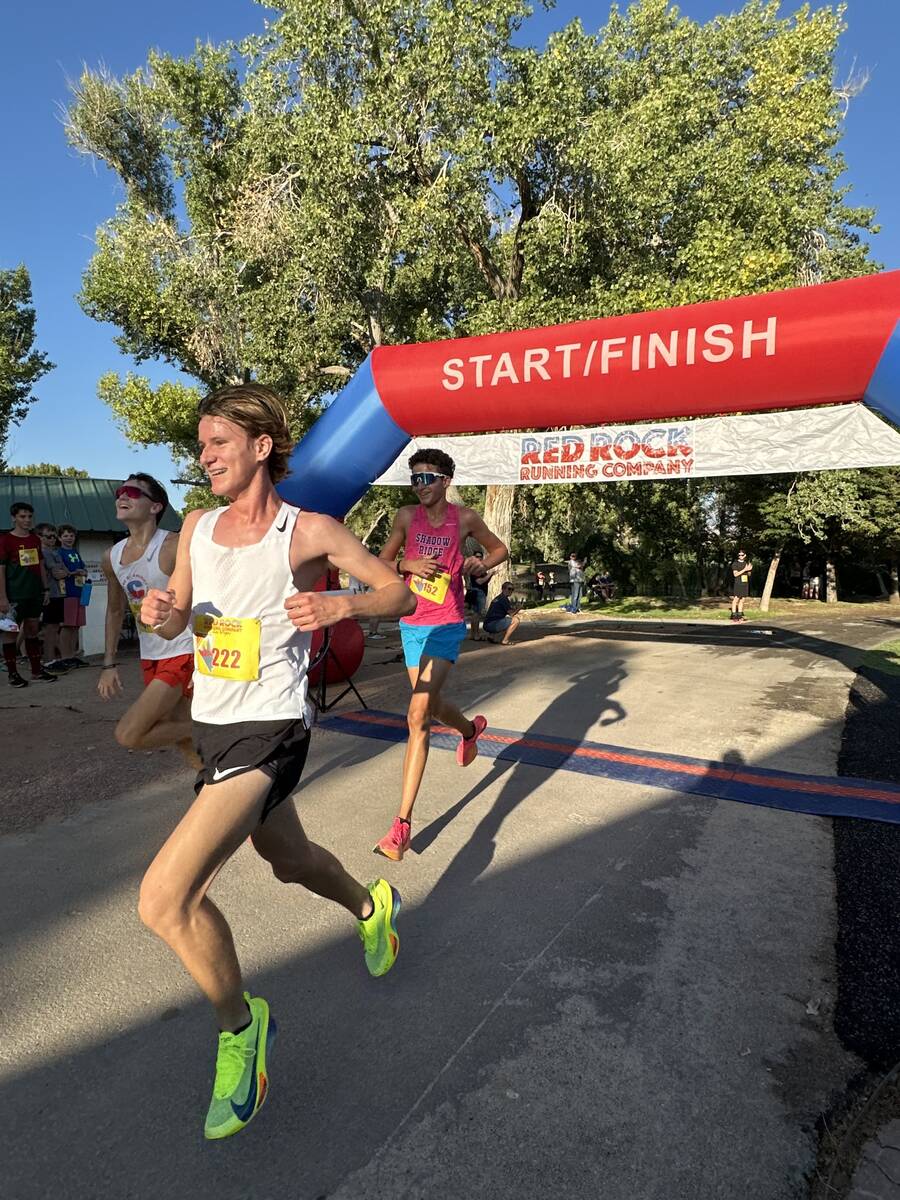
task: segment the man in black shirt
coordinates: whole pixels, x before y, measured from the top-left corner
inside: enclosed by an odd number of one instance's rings
[[[744,622],[743,608],[745,600],[749,595],[749,582],[753,564],[747,558],[746,552],[742,549],[738,551],[737,559],[731,563],[732,582],[731,595],[731,621]]]
[[[501,591],[488,608],[483,624],[484,631],[489,635],[492,641],[505,645],[509,644],[513,634],[520,623],[520,618],[517,614],[520,606],[514,606],[511,598],[513,587],[512,582],[504,582]]]

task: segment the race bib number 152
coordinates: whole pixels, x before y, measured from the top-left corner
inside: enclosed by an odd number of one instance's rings
[[[416,594],[424,597],[435,604],[444,604],[451,581],[451,575],[447,572],[442,572],[430,580],[414,575],[409,577],[409,587]]]

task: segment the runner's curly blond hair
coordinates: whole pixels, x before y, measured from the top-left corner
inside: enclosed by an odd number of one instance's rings
[[[272,448],[267,460],[269,475],[273,482],[278,482],[289,473],[288,461],[294,445],[289,428],[287,412],[283,401],[273,390],[264,385],[252,382],[219,387],[200,401],[198,416],[220,416],[246,431],[250,437],[269,436],[272,440]]]

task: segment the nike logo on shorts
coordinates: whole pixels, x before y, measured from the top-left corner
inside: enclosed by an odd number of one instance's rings
[[[250,769],[249,764],[234,767],[223,770],[215,769],[212,778],[213,782],[218,782],[237,772],[244,771]]]

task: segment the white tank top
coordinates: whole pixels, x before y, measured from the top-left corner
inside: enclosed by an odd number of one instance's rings
[[[110,564],[124,592],[138,631],[141,659],[158,660],[194,653],[193,637],[190,630],[186,630],[176,638],[170,640],[160,637],[140,621],[140,607],[149,589],[166,590],[169,576],[161,570],[159,564],[159,552],[168,535],[168,531],[158,528],[140,559],[123,566],[121,560],[127,538],[117,543],[110,550]]]
[[[259,648],[258,677],[244,681],[204,674],[196,653],[192,717],[195,721],[224,724],[252,721],[311,720],[307,708],[307,676],[311,635],[297,630],[290,622],[283,602],[297,591],[290,562],[291,539],[300,509],[283,502],[275,519],[260,542],[243,547],[226,547],[213,542],[214,530],[224,508],[208,511],[196,522],[190,548],[193,594],[192,625],[195,630],[203,629],[203,618],[217,617],[259,621]]]

